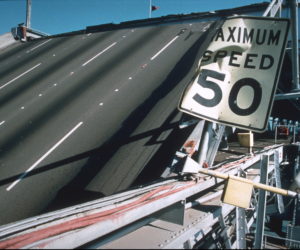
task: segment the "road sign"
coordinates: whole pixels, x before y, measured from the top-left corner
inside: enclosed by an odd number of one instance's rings
[[[266,128],[273,103],[286,45],[289,26],[289,20],[287,19],[260,17],[231,17],[226,20],[222,26],[216,33],[207,49],[200,60],[197,73],[193,80],[185,90],[181,98],[179,105],[179,110],[192,115],[208,120],[224,124],[258,132],[263,132]]]

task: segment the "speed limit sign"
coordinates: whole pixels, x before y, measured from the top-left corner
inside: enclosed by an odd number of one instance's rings
[[[222,26],[216,33],[207,49],[200,60],[198,70],[193,80],[184,91],[179,104],[179,109],[184,112],[204,119],[229,125],[259,132],[263,132],[266,128],[273,102],[285,50],[289,25],[289,19],[258,17],[233,17],[227,19]]]

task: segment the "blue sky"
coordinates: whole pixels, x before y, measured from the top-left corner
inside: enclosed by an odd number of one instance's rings
[[[150,0],[32,0],[32,13],[31,26],[35,29],[50,34],[55,34],[83,29],[87,26],[109,23],[117,23],[125,21],[149,18],[149,6]],[[237,7],[250,4],[264,2],[269,2],[269,0],[152,0],[152,4],[160,8],[152,12],[152,17],[157,17],[172,14],[188,14],[194,12],[200,12]],[[4,33],[9,32],[12,27],[16,26],[20,23],[25,23],[26,15],[26,0],[0,0],[0,35]]]

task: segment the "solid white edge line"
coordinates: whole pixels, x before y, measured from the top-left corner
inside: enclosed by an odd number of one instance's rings
[[[1,86],[0,85],[0,90],[2,89],[13,82],[14,81],[18,79],[24,75],[28,73],[36,68],[42,64],[40,63],[31,68],[26,71],[20,75],[16,77],[8,82]]]
[[[71,130],[59,141],[48,151],[33,164],[30,168],[25,171],[21,177],[9,186],[6,190],[9,191],[17,184],[31,171],[41,162],[50,154],[62,143],[76,130],[84,123],[82,122],[80,122]]]
[[[92,61],[105,52],[112,47],[118,43],[116,42],[113,43],[103,50],[93,57],[87,61],[83,64],[81,65],[84,66],[85,66]]]
[[[34,50],[47,43],[53,39],[50,39],[42,43],[31,49],[26,52],[27,53],[28,53]]]
[[[153,60],[161,53],[169,46],[179,37],[178,35],[176,36],[167,44],[159,51],[149,60]]]
[[[2,121],[1,123],[0,121],[0,126],[4,124],[5,122],[6,121]]]

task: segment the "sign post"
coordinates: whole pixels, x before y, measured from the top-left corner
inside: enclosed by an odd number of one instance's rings
[[[185,90],[181,98],[179,105],[179,110],[189,114],[211,121],[258,132],[262,132],[266,129],[270,113],[272,108],[287,40],[289,25],[289,19],[258,17],[231,17],[226,20],[223,25],[217,32],[207,49],[200,60],[198,70],[193,80]]]

